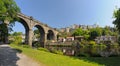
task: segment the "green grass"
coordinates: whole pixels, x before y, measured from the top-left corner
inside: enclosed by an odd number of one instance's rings
[[[78,59],[81,59],[88,62],[93,62],[105,65],[106,66],[120,66],[120,57],[83,57]]]
[[[55,54],[48,52],[37,50],[29,48],[24,48],[20,46],[18,46],[11,44],[11,45],[13,48],[21,50],[23,54],[27,55],[27,56],[32,58],[34,60],[46,65],[47,66],[104,66],[104,64],[92,61],[93,60],[89,61],[88,62],[89,58],[88,60],[84,58],[77,58],[66,56]]]

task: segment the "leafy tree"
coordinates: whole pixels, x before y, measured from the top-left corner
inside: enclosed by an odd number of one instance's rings
[[[6,20],[7,20],[11,22],[15,20],[13,19],[16,19],[17,13],[21,12],[20,11],[19,7],[17,6],[14,0],[0,0],[0,19],[3,23],[5,19]]]
[[[75,30],[73,34],[76,36],[82,36],[83,34],[83,30],[80,28],[79,28]]]
[[[4,39],[5,35],[7,35],[8,31],[8,29],[12,29],[10,28],[7,29],[7,27],[5,23],[7,21],[9,21],[11,23],[18,19],[17,17],[17,13],[21,12],[20,11],[19,7],[17,6],[14,0],[0,0],[0,29],[1,35],[0,36],[3,37],[1,40],[4,41],[5,37]]]
[[[40,33],[38,29],[35,29],[34,32],[34,34],[36,38],[40,38]]]
[[[97,27],[98,28],[92,28],[90,31],[90,39],[93,40],[97,37],[102,35],[102,29]]]
[[[73,35],[78,36],[84,36],[86,40],[87,39],[89,38],[89,31],[88,30],[84,30],[80,28],[76,29],[73,33]]]
[[[22,32],[15,32],[11,35],[16,36],[21,36],[22,34]]]
[[[115,19],[113,22],[113,23],[117,29],[120,34],[120,8],[116,10],[115,10],[113,15]],[[120,44],[120,37],[119,35],[118,43]]]
[[[61,32],[59,36],[59,37],[63,37],[66,38],[67,36],[67,32]]]

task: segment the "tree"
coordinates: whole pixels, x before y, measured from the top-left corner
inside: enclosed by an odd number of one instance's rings
[[[4,41],[5,39],[5,35],[7,35],[8,31],[8,29],[11,29],[11,27],[7,28],[7,24],[6,26],[5,21],[8,21],[12,24],[15,20],[19,19],[17,17],[17,13],[21,12],[20,11],[19,7],[17,6],[14,0],[0,0],[0,29],[1,35],[0,36],[2,37],[1,41]],[[12,25],[11,24],[11,26],[12,26]]]
[[[22,32],[15,32],[11,35],[14,36],[21,36],[22,34]]]
[[[7,21],[13,22],[17,17],[17,13],[21,12],[20,11],[19,7],[17,6],[14,0],[0,0],[0,19],[3,23],[5,19],[6,20],[9,20]]]
[[[90,39],[93,40],[97,37],[102,35],[102,29],[97,27],[98,28],[92,28],[90,31]]]
[[[113,15],[115,19],[113,22],[113,23],[117,29],[120,34],[120,8],[116,10],[115,10]],[[118,43],[120,44],[120,37],[119,35]]]
[[[40,38],[40,31],[37,29],[35,29],[34,32],[34,34],[36,38]]]
[[[83,34],[83,30],[80,28],[79,28],[75,30],[73,34],[76,36],[82,36]]]
[[[88,39],[89,37],[89,31],[88,30],[84,30],[80,28],[76,29],[73,33],[73,35],[78,36],[84,36],[85,39]]]

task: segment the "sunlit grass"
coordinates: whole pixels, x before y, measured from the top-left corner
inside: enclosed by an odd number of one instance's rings
[[[102,66],[99,64],[94,62],[90,62],[82,59],[78,59],[73,57],[66,56],[55,54],[48,52],[37,50],[29,48],[24,48],[20,46],[17,46],[12,44],[11,46],[14,48],[19,49],[23,52],[21,53],[23,53],[29,57],[30,57],[35,60],[46,65],[47,66]],[[29,62],[29,61],[30,60],[26,61]]]

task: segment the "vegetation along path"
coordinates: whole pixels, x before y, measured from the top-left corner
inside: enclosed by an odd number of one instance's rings
[[[12,49],[9,45],[0,45],[0,66],[42,66],[40,64],[32,60],[32,59],[21,53],[22,51],[16,49]],[[16,52],[16,50],[17,50],[17,51]]]

